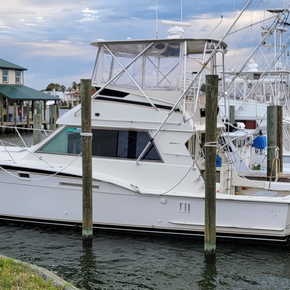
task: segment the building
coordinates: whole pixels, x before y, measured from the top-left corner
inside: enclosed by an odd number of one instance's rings
[[[47,121],[46,110],[45,111],[47,101],[52,100],[56,103],[59,101],[58,97],[52,96],[30,88],[24,85],[24,73],[27,69],[7,61],[0,59],[0,119],[2,128],[6,126],[22,126],[33,127],[33,113],[35,110],[36,104],[41,104],[38,107],[42,108],[41,112],[42,118],[42,124],[46,125]]]

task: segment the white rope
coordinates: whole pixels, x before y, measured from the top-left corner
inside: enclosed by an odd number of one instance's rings
[[[30,177],[29,180],[33,181],[37,181],[47,179],[52,177],[60,173],[72,164],[72,163],[76,161],[76,159],[80,157],[82,153],[82,152],[80,153],[69,163],[64,167],[62,168],[58,171],[50,175],[44,177],[31,179]],[[0,169],[1,169],[8,174],[18,179],[19,177],[19,176],[12,173],[5,169],[1,166],[0,165]],[[40,160],[43,160],[41,157]],[[51,168],[53,168],[52,165]]]

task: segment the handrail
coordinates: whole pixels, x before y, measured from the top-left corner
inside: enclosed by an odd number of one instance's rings
[[[106,87],[116,79],[125,71],[129,76],[130,78],[130,75],[126,69],[133,63],[142,55],[148,50],[152,47],[155,42],[152,42],[142,51],[130,62],[124,67],[117,59],[107,46],[104,43],[104,46],[118,63],[119,63],[122,68],[123,69],[112,78],[103,85],[98,91],[93,94],[91,98],[93,99],[94,97],[99,95]],[[150,104],[157,110],[159,110],[150,100],[143,90],[140,88],[142,92]],[[80,107],[74,114],[74,117],[77,117],[76,116],[81,109]],[[131,80],[135,83],[136,85],[135,80]],[[137,85],[138,89],[140,89],[139,88]]]
[[[154,105],[150,99],[142,89],[131,75],[118,59],[109,49],[104,43],[104,46],[109,52],[112,56],[117,62],[117,63],[121,66],[122,70],[121,72],[125,72],[128,76],[134,83],[139,90],[145,97],[150,104],[158,111],[160,110]],[[142,54],[146,51],[144,50],[143,49]],[[153,45],[154,42],[150,44]]]

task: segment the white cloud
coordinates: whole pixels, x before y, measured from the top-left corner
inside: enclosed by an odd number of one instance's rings
[[[100,0],[96,1],[86,0],[52,0],[48,1],[30,0],[10,0],[1,2],[0,19],[0,41],[6,45],[0,47],[0,57],[13,62],[14,58],[18,65],[24,63],[28,70],[27,74],[35,74],[37,84],[37,73],[33,71],[41,68],[43,74],[49,67],[37,66],[40,58],[53,60],[57,63],[63,60],[73,65],[67,73],[67,79],[72,74],[76,76],[82,75],[82,62],[86,63],[91,61],[93,66],[96,51],[88,44],[96,38],[113,39],[126,39],[129,35],[134,39],[155,38],[155,14],[156,4],[153,0],[145,1],[112,0],[108,1]],[[216,0],[208,5],[209,1],[183,0],[183,21],[190,21],[193,27],[185,28],[185,37],[202,38],[208,37],[221,38],[238,14],[238,8],[234,9],[226,0]],[[255,39],[258,38],[260,26],[256,26],[247,31],[246,37],[239,36],[246,33],[240,33],[238,37],[233,35],[225,39],[229,46],[229,51],[226,57],[230,59],[234,57],[241,57],[245,50],[245,46],[252,47]],[[180,2],[160,0],[158,4],[159,19],[177,20],[180,18]],[[254,0],[252,10],[244,14],[236,29],[249,25],[263,16],[260,8],[263,3]],[[167,36],[168,26],[158,25],[159,38]],[[54,71],[54,78],[65,78],[60,73],[67,69],[66,64]],[[282,6],[282,0],[268,0],[266,4],[276,7]],[[236,1],[236,6],[243,6],[248,1]],[[224,17],[219,25],[222,13]],[[73,66],[77,60],[78,65]],[[31,79],[26,76],[26,80]]]

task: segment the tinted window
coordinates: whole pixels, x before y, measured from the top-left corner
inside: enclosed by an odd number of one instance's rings
[[[137,159],[148,143],[150,138],[147,132],[141,131],[106,130],[105,130],[93,129],[92,131],[93,135],[92,142],[92,156],[122,158]],[[82,149],[81,128],[76,128],[67,127],[48,143],[38,150],[41,152],[68,154],[80,154]],[[161,160],[153,143],[152,145],[143,156],[143,159],[148,160]]]

